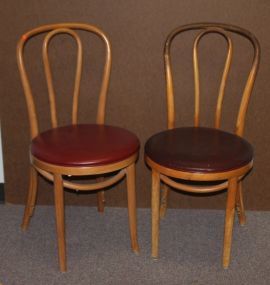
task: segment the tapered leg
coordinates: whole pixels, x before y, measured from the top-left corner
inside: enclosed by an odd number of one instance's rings
[[[168,201],[169,191],[169,186],[167,184],[163,184],[161,188],[161,197],[160,214],[160,218],[164,218],[166,214]]]
[[[33,214],[34,209],[36,201],[37,191],[37,172],[34,167],[30,166],[29,186],[28,192],[28,196],[25,208],[24,213],[23,221],[21,227],[25,231],[28,227],[30,220],[30,219]]]
[[[127,191],[128,205],[129,225],[130,231],[131,243],[132,249],[135,254],[139,253],[139,247],[137,237],[137,227],[136,206],[136,201],[135,180],[135,165],[134,163],[129,166],[128,166],[126,170],[127,180]]]
[[[152,170],[152,195],[151,199],[152,217],[152,257],[154,258],[158,258],[159,235],[159,229],[160,209],[160,177],[159,173],[154,170]]]
[[[103,190],[99,191],[97,193],[97,198],[98,212],[103,213],[104,213],[105,199],[105,194]]]
[[[223,265],[224,269],[228,268],[230,261],[230,256],[232,239],[232,235],[234,219],[235,209],[236,194],[237,190],[238,182],[237,178],[231,178],[228,182],[227,204],[226,206],[225,225],[224,241],[223,254]]]
[[[57,232],[58,248],[58,252],[60,269],[61,273],[66,271],[66,260],[65,239],[65,231],[64,210],[64,200],[63,183],[62,176],[59,174],[54,174],[54,192],[55,202],[56,220]]]
[[[245,212],[243,198],[242,187],[242,183],[241,180],[238,184],[238,187],[236,195],[236,208],[240,225],[245,225],[246,221],[246,217]]]

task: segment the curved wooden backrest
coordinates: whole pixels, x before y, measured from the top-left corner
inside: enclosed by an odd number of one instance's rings
[[[60,23],[58,24],[45,25],[36,28],[24,34],[20,39],[17,46],[17,60],[20,74],[26,99],[31,131],[31,138],[35,137],[39,131],[35,105],[31,88],[24,62],[24,47],[27,41],[38,34],[47,33],[44,39],[42,47],[42,54],[46,79],[47,83],[50,106],[52,127],[57,127],[58,123],[56,113],[55,92],[52,77],[50,64],[48,56],[48,46],[51,39],[58,34],[68,34],[75,39],[77,46],[77,63],[74,86],[72,114],[72,124],[77,124],[78,102],[80,89],[80,85],[82,69],[82,44],[79,36],[75,30],[84,30],[95,34],[101,38],[104,42],[106,51],[101,88],[100,90],[97,115],[96,122],[103,125],[105,117],[105,111],[106,99],[109,81],[111,66],[111,49],[109,40],[103,32],[95,26],[79,23]]]
[[[215,117],[215,127],[218,128],[220,127],[221,112],[226,83],[232,59],[232,41],[228,34],[231,32],[244,37],[249,40],[252,45],[254,52],[252,64],[243,92],[237,119],[235,133],[242,137],[244,129],[245,117],[251,92],[253,87],[259,64],[260,52],[259,42],[253,34],[246,30],[239,27],[225,24],[211,23],[199,23],[197,24],[191,24],[179,27],[172,31],[168,36],[166,40],[164,50],[165,68],[166,82],[167,98],[168,120],[168,128],[170,129],[175,127],[175,119],[174,96],[173,81],[170,50],[172,41],[175,37],[181,33],[192,30],[199,30],[199,33],[195,39],[193,47],[193,61],[194,73],[195,95],[194,125],[199,127],[200,101],[200,82],[198,58],[198,45],[200,41],[206,34],[215,33],[224,37],[227,43],[227,55],[219,89],[218,99],[217,101]]]

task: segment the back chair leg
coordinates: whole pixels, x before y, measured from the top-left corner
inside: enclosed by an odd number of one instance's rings
[[[230,254],[231,250],[232,236],[235,210],[236,194],[238,186],[238,179],[236,178],[230,178],[228,182],[227,204],[226,206],[225,225],[224,241],[223,254],[223,265],[224,269],[227,269],[229,265],[230,261]]]
[[[30,219],[33,214],[36,202],[37,190],[37,176],[38,176],[37,172],[34,167],[30,166],[29,185],[28,195],[26,205],[25,207],[23,221],[21,227],[25,231],[28,227],[30,220]]]
[[[159,230],[160,210],[160,177],[159,173],[154,170],[152,170],[152,195],[151,199],[152,217],[152,257],[154,258],[158,258],[159,237]]]
[[[64,208],[64,198],[63,183],[62,176],[59,174],[54,174],[54,194],[55,200],[56,222],[57,229],[58,251],[59,261],[60,267],[60,271],[65,273],[66,269],[66,256],[65,235],[65,229]]]
[[[166,214],[168,201],[169,191],[169,186],[167,184],[163,184],[161,188],[161,200],[160,204],[161,202],[160,209],[160,218],[164,218]]]
[[[103,190],[99,191],[97,193],[97,198],[98,212],[103,213],[104,213],[105,199],[105,194]],[[102,179],[97,179],[98,182],[100,182],[104,179],[100,178]]]
[[[236,195],[236,208],[240,225],[245,225],[246,221],[246,217],[245,212],[243,198],[242,186],[242,182],[241,180],[238,184],[238,187]]]
[[[137,254],[139,253],[139,248],[137,236],[137,226],[136,207],[136,203],[135,178],[135,163],[134,163],[129,166],[128,166],[126,170],[127,182],[127,190],[128,206],[129,226],[130,230],[131,244],[133,252]]]

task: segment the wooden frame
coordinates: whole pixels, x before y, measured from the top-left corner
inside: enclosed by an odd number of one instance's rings
[[[135,163],[138,156],[138,152],[123,160],[118,162],[100,166],[68,167],[50,164],[35,157],[30,152],[30,181],[27,201],[22,225],[22,229],[26,230],[29,224],[35,205],[37,193],[37,177],[38,173],[54,183],[54,191],[56,215],[58,242],[58,248],[60,268],[62,272],[66,271],[65,227],[64,222],[64,197],[63,186],[78,191],[98,190],[112,185],[126,176],[127,180],[128,205],[129,223],[132,249],[136,253],[140,252],[137,238],[136,213],[135,172]],[[50,106],[52,127],[56,128],[58,125],[56,109],[55,95],[48,53],[48,46],[51,39],[58,34],[64,33],[68,34],[75,39],[78,48],[77,63],[74,86],[72,117],[72,124],[77,124],[78,102],[82,69],[82,44],[80,38],[74,30],[84,30],[95,34],[103,41],[105,48],[105,62],[103,72],[103,77],[99,96],[98,109],[96,120],[96,124],[104,124],[106,102],[111,66],[111,49],[109,40],[103,32],[95,26],[79,23],[62,23],[42,26],[25,33],[20,39],[17,46],[17,60],[27,105],[31,132],[31,140],[39,134],[39,130],[36,109],[30,84],[24,62],[24,47],[27,41],[36,35],[43,33],[47,33],[43,42],[42,53],[48,90]],[[64,175],[78,176],[87,175],[94,175],[114,172],[119,171],[115,176],[106,180],[100,179],[95,183],[79,185],[81,184],[63,180]],[[104,191],[98,191],[98,208],[100,212],[104,212]]]
[[[159,221],[160,217],[164,217],[167,207],[168,193],[169,186],[189,192],[194,193],[207,193],[219,191],[228,188],[228,192],[226,210],[223,257],[223,268],[229,267],[234,214],[236,207],[239,218],[239,221],[242,226],[245,222],[245,217],[241,182],[246,173],[252,168],[253,161],[240,168],[224,172],[212,173],[178,171],[163,166],[150,159],[146,154],[145,160],[152,170],[152,257],[157,259],[158,255],[159,229]],[[227,55],[220,85],[215,117],[215,128],[220,128],[220,124],[222,104],[225,92],[225,88],[232,58],[232,41],[228,34],[230,32],[235,33],[248,39],[254,50],[253,61],[243,93],[236,124],[235,134],[242,137],[243,136],[245,119],[248,104],[258,69],[260,54],[260,49],[258,41],[254,35],[248,31],[239,27],[231,25],[215,23],[199,23],[182,26],[172,31],[168,36],[165,43],[164,52],[165,69],[167,102],[167,123],[168,129],[175,129],[175,110],[173,80],[170,50],[173,39],[181,33],[192,30],[199,30],[201,31],[195,40],[193,48],[193,62],[194,72],[195,94],[194,127],[199,127],[200,123],[200,85],[198,55],[198,45],[201,39],[207,34],[212,33],[216,33],[222,36],[226,40],[228,48]],[[196,181],[222,181],[220,184],[207,186],[194,186],[175,182],[171,177],[185,180]],[[160,193],[160,182],[164,182],[164,187]]]

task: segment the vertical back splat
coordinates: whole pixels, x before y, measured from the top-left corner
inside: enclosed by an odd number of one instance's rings
[[[51,69],[48,56],[48,46],[50,41],[55,35],[65,33],[71,35],[76,41],[78,50],[77,57],[77,61],[75,78],[74,87],[73,97],[72,116],[72,124],[76,124],[77,122],[78,106],[78,102],[80,87],[82,68],[82,44],[80,39],[76,32],[70,29],[64,28],[58,29],[52,31],[47,34],[44,40],[42,52],[45,72],[47,82],[49,98],[51,114],[52,127],[57,127],[58,125],[57,121],[55,97],[55,92],[53,84],[52,79]]]

